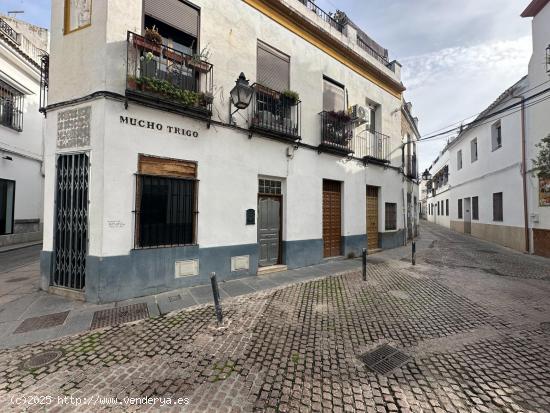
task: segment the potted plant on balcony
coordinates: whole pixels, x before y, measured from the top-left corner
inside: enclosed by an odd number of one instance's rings
[[[192,67],[201,72],[208,72],[210,68],[210,64],[208,62],[210,55],[210,51],[207,46],[198,53],[196,53],[191,56],[186,56],[186,60],[188,65]]]
[[[213,93],[211,92],[200,92],[198,96],[198,101],[200,106],[205,107],[213,103],[214,97]]]
[[[326,125],[327,137],[330,143],[341,146],[347,146],[348,142],[352,139],[352,130],[349,125],[350,125],[352,118],[346,111],[328,111],[326,114]]]
[[[145,33],[143,37],[136,35],[133,36],[133,44],[139,49],[143,51],[149,51],[154,53],[158,55],[160,53],[163,40],[162,36],[160,35],[155,25],[153,28],[146,28]]]
[[[281,96],[281,100],[284,106],[296,106],[298,103],[300,98],[299,93],[291,90],[286,90],[282,92]]]

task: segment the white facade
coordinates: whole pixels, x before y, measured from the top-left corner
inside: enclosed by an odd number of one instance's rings
[[[0,103],[2,107],[0,119],[0,247],[16,243],[40,240],[42,236],[43,196],[43,117],[39,112],[40,80],[40,56],[47,51],[48,34],[45,30],[5,16],[0,17],[9,27],[0,32]]]
[[[216,1],[198,0],[192,4],[200,9],[200,48],[209,47],[209,61],[214,67],[214,99],[211,122],[125,98],[128,31],[143,33],[143,0],[112,0],[93,4],[90,26],[68,33],[63,33],[64,1],[54,0],[52,4],[52,29],[49,94],[45,156],[46,167],[43,272],[43,289],[51,286],[59,265],[56,259],[56,181],[60,175],[55,165],[62,154],[88,153],[90,163],[88,198],[85,298],[94,301],[112,301],[207,282],[210,272],[216,272],[221,279],[257,273],[259,257],[258,223],[247,225],[245,212],[253,210],[259,220],[258,179],[281,181],[282,196],[280,264],[293,268],[322,262],[324,255],[324,180],[338,181],[341,189],[341,246],[337,255],[357,256],[366,245],[366,185],[378,187],[378,224],[379,246],[385,248],[401,245],[405,237],[405,181],[401,163],[401,83],[398,63],[383,64],[356,44],[356,30],[347,25],[343,34],[306,8],[300,1],[228,0],[222,10]],[[136,199],[140,196],[136,182],[139,154],[163,158],[192,161],[196,166],[197,189],[195,243],[171,248],[136,248]],[[229,93],[241,71],[252,81],[256,80],[258,40],[290,57],[290,87],[301,95],[301,142],[294,143],[249,132],[249,109],[234,114],[235,126],[229,118]],[[389,136],[391,151],[390,164],[319,151],[324,76],[345,86],[346,106],[375,104],[377,131]],[[86,123],[80,142],[69,146],[61,143],[59,118],[77,109]],[[395,228],[386,228],[386,203],[397,210]],[[295,18],[313,26],[315,37],[296,25]],[[173,267],[192,268],[191,273],[179,276]],[[352,147],[360,144],[361,135],[357,129]],[[234,267],[237,258],[246,264],[237,272]],[[319,37],[330,39],[334,44],[321,43]]]
[[[524,17],[532,17],[533,54],[530,61],[528,74],[529,90],[525,97],[534,96],[539,96],[526,102],[525,120],[526,128],[527,189],[528,199],[528,215],[530,231],[530,249],[537,254],[550,257],[550,206],[544,206],[541,199],[539,178],[532,171],[532,160],[536,158],[538,154],[537,144],[544,138],[550,135],[550,98],[549,84],[550,78],[550,61],[548,61],[550,54],[550,2],[539,2],[538,7],[530,12],[524,13]],[[531,102],[540,101],[532,106]]]
[[[425,216],[428,221],[450,228],[451,195],[448,170],[449,166],[449,151],[446,146],[438,157],[429,168],[429,172],[433,178],[430,183],[424,183],[426,190],[424,193],[423,203],[426,209]]]

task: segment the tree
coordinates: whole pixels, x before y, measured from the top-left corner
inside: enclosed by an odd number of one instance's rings
[[[543,138],[541,142],[535,146],[539,149],[538,158],[533,160],[535,170],[538,171],[538,175],[542,177],[550,178],[550,134],[545,138]]]

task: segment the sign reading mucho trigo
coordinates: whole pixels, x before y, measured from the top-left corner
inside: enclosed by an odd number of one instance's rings
[[[199,136],[199,132],[197,130],[187,129],[170,125],[167,125],[153,121],[149,121],[121,115],[120,118],[120,123],[123,124],[136,127],[158,131],[163,131],[165,130],[169,133],[196,138],[200,137]]]

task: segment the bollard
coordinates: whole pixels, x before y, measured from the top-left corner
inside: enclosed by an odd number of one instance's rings
[[[367,279],[366,273],[367,265],[367,249],[365,248],[363,248],[362,253],[362,271],[363,281],[366,281]]]
[[[216,274],[215,272],[212,272],[210,278],[212,287],[215,306],[216,316],[219,324],[223,323],[223,317],[222,308],[220,300],[220,296],[219,291]]]
[[[413,266],[416,265],[416,243],[414,240],[412,243],[412,264]]]

